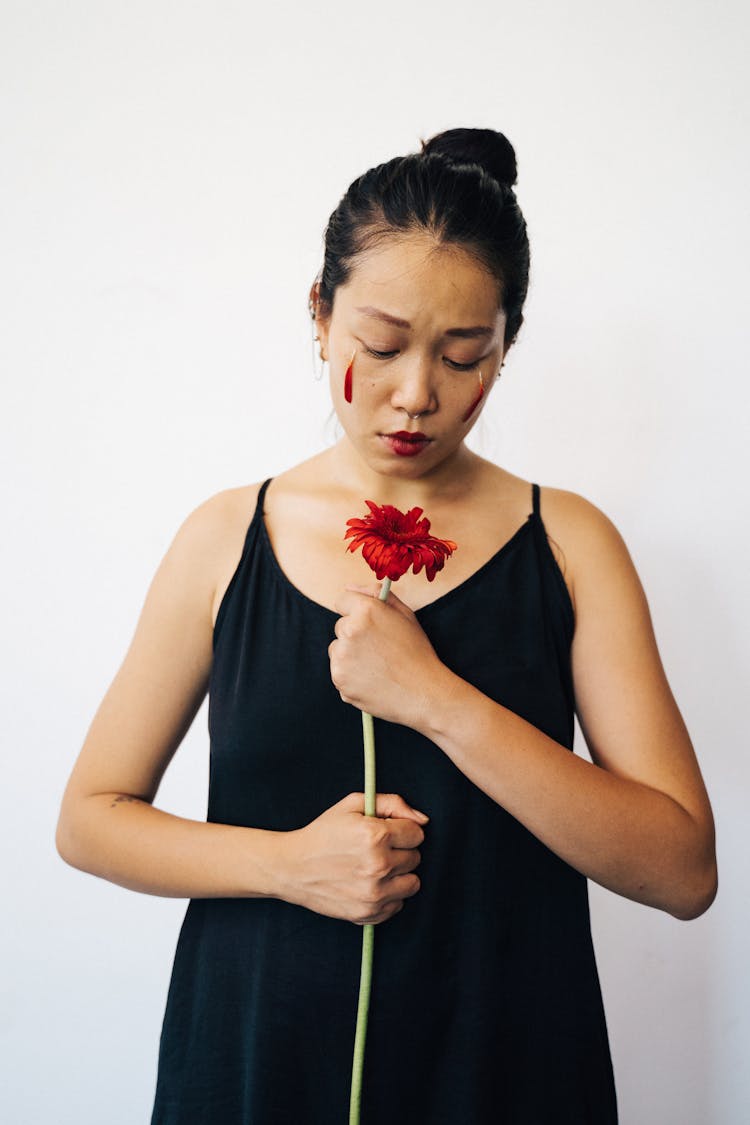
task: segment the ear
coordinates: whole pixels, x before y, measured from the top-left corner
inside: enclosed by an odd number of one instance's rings
[[[325,317],[321,311],[321,306],[319,293],[320,283],[317,278],[312,284],[309,295],[309,308],[314,321],[315,335],[319,341],[320,354],[323,360],[328,360],[328,338],[330,323],[330,317]]]
[[[499,380],[502,374],[502,370],[505,364],[504,357],[502,361],[501,361],[499,369],[492,374],[490,382],[486,389],[490,392],[492,389]]]

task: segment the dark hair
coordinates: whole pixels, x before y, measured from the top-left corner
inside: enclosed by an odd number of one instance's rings
[[[392,159],[365,172],[352,183],[330,217],[325,233],[324,265],[318,276],[319,313],[330,316],[337,287],[346,283],[359,255],[392,236],[395,231],[412,232],[422,230],[433,234],[440,244],[456,244],[472,253],[498,281],[498,299],[506,315],[505,350],[512,345],[523,322],[522,308],[527,294],[530,256],[526,225],[513,190],[517,177],[515,151],[505,136],[491,129],[461,128],[445,131],[422,143],[422,152]]]

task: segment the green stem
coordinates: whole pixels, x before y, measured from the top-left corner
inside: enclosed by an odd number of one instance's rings
[[[364,924],[363,929],[363,938],[359,996],[357,1014],[353,1062],[349,1117],[349,1125],[359,1125],[362,1087],[362,1077],[371,988],[374,939],[374,924]],[[374,727],[372,714],[362,712],[365,778],[365,815],[374,817],[376,809],[376,773]],[[391,579],[384,578],[379,595],[380,600],[386,601],[391,585]]]

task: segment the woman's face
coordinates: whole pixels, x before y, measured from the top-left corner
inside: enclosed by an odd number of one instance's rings
[[[456,453],[482,409],[502,363],[505,315],[498,305],[498,283],[471,254],[458,247],[441,244],[423,234],[398,234],[360,258],[346,285],[336,289],[332,315],[328,320],[316,319],[323,353],[329,361],[332,399],[347,439],[374,471],[412,479],[432,472]],[[349,402],[345,394],[345,374],[353,355]]]

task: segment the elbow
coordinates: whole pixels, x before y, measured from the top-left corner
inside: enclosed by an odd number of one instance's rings
[[[66,863],[72,866],[77,866],[74,858],[73,835],[68,817],[63,809],[60,814],[56,828],[55,839],[55,845],[59,856]]]
[[[77,803],[69,798],[63,801],[56,828],[55,837],[55,845],[59,856],[68,865],[82,871],[89,871],[85,859],[85,848],[84,844],[85,836],[81,830],[82,826],[79,807]]]
[[[667,906],[667,911],[678,920],[687,921],[693,920],[706,913],[714,901],[718,891],[718,873],[716,853],[716,839],[713,819],[709,809],[707,816],[698,822],[697,827],[682,858],[682,876],[679,880],[679,885],[673,888],[674,892],[671,905]]]
[[[716,898],[718,887],[718,873],[715,859],[703,874],[701,879],[695,881],[694,885],[683,888],[684,892],[679,899],[668,911],[674,917],[682,921],[691,921],[706,913]]]

